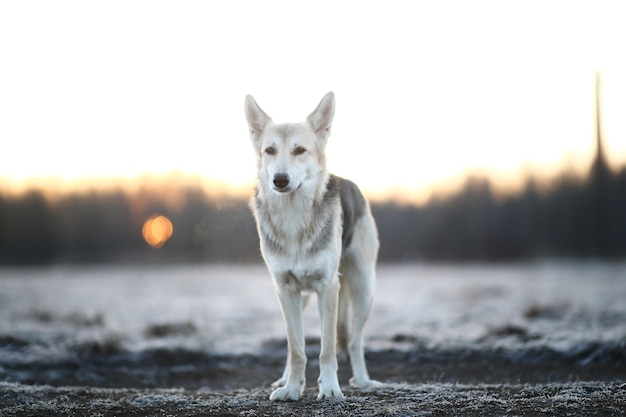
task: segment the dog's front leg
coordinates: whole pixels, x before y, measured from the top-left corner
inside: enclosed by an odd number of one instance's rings
[[[336,352],[338,307],[339,281],[337,276],[331,278],[330,283],[318,292],[318,297],[321,326],[321,342],[320,363],[319,392],[318,399],[343,399],[344,397],[340,388],[337,375],[338,367]]]
[[[305,370],[306,364],[305,343],[302,320],[301,293],[299,290],[277,287],[277,293],[286,327],[288,346],[288,364],[285,370],[286,381],[285,385],[274,390],[270,396],[270,400],[275,401],[293,401],[298,400],[302,393],[305,385]]]

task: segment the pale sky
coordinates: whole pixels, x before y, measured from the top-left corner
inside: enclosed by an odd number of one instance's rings
[[[350,178],[372,193],[392,188],[421,189],[471,171],[488,171],[504,178],[528,169],[540,170],[590,162],[594,135],[594,73],[603,72],[605,140],[611,163],[626,164],[626,3],[619,1],[323,1],[307,2],[283,1],[80,1],[2,1],[0,7],[0,178],[21,181],[53,177],[71,181],[84,178],[127,177],[176,171],[240,186],[254,182],[255,162],[243,111],[244,96],[249,92],[276,122],[303,121],[327,91],[335,91],[337,103],[333,132],[327,149],[331,171]]]

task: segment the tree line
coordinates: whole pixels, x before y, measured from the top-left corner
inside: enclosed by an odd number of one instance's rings
[[[210,197],[200,186],[186,186],[176,191],[175,202],[168,192],[148,188],[133,192],[117,189],[65,194],[51,198],[35,189],[19,196],[0,194],[0,265],[42,265],[56,263],[161,262],[254,262],[260,260],[255,223],[245,198]],[[626,258],[626,166],[617,172],[595,170],[585,179],[563,176],[546,189],[530,179],[520,193],[499,196],[487,178],[469,178],[458,192],[445,198],[434,198],[420,206],[386,202],[372,204],[372,210],[378,226],[381,244],[380,261],[442,260],[447,261],[492,261],[517,260],[540,257],[595,257]],[[170,239],[159,249],[150,248],[141,235],[145,220],[156,214],[163,215],[171,220],[174,230]]]
[[[532,180],[527,181],[522,191],[514,195],[498,196],[489,181],[483,178],[469,178],[459,192],[445,199],[433,200],[421,207],[408,206],[402,207],[390,203],[372,206],[374,214],[381,227],[381,259],[391,261],[417,259],[455,261],[502,261],[549,257],[579,258],[626,258],[626,167],[617,173],[606,172],[583,179],[565,175],[545,190]]]

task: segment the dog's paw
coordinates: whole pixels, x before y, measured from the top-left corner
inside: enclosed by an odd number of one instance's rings
[[[298,387],[282,386],[273,391],[269,397],[271,401],[296,401],[301,397],[302,387]]]
[[[282,377],[281,378],[275,381],[271,384],[271,388],[274,389],[276,389],[282,387],[286,385],[286,378]]]
[[[350,386],[357,389],[366,390],[371,390],[383,387],[384,385],[383,383],[375,380],[369,379],[357,379],[353,377],[349,380]]]
[[[340,388],[338,382],[333,384],[320,384],[320,388],[319,393],[317,399],[320,400],[329,400],[327,399],[336,400],[343,400],[344,396]]]

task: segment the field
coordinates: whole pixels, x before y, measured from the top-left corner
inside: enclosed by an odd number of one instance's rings
[[[376,301],[367,330],[367,359],[371,376],[385,383],[381,390],[362,392],[348,388],[349,364],[340,360],[340,377],[347,400],[340,402],[319,402],[315,399],[319,345],[319,322],[313,305],[305,313],[308,358],[307,389],[300,402],[279,404],[269,402],[270,383],[280,375],[286,354],[283,325],[269,276],[263,266],[201,265],[71,267],[0,269],[0,416],[98,415],[103,416],[197,416],[332,415],[360,416],[429,415],[624,415],[626,408],[626,263],[541,261],[528,263],[493,265],[449,265],[413,264],[380,266]]]

